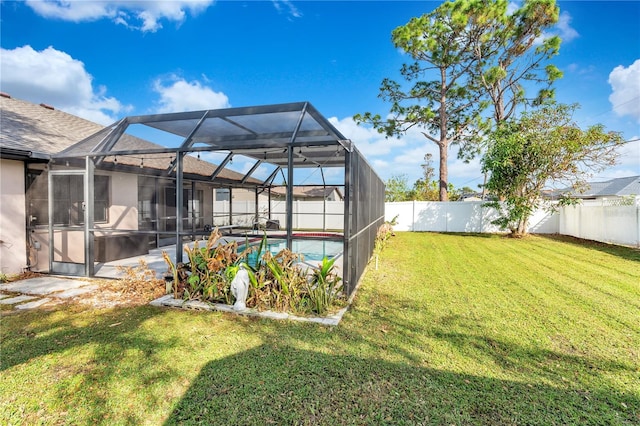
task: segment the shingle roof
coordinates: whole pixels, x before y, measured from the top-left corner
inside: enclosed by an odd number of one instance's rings
[[[548,194],[550,198],[554,198],[564,194],[570,194],[575,197],[584,199],[623,196],[627,196],[640,195],[640,175],[636,176],[631,176],[613,179],[607,181],[595,182],[590,182],[586,184],[586,188],[581,192],[577,192],[571,188],[566,188],[555,191],[550,191]]]
[[[103,126],[70,114],[44,106],[0,95],[0,147],[7,148],[48,155],[58,152],[78,141],[102,129]]]
[[[335,186],[328,186],[324,187],[320,186],[293,186],[293,196],[301,198],[325,198],[329,196],[333,191],[337,191],[342,199],[342,193],[339,187]],[[273,194],[281,196],[286,196],[286,187],[275,187],[271,189]]]
[[[589,188],[584,193],[580,194],[580,197],[594,197],[619,196],[640,195],[640,176],[630,176],[628,177],[619,178],[601,182],[593,182],[589,183]]]
[[[24,156],[46,158],[50,155],[55,154],[107,128],[101,125],[50,107],[8,97],[4,94],[0,99],[0,150],[14,150],[24,152]],[[106,157],[104,162],[111,167],[132,166],[139,167],[142,161],[145,169],[168,170],[171,160],[167,154],[145,154],[129,157],[117,157],[117,165],[113,157]],[[216,170],[218,166],[191,156],[185,156],[183,173],[208,177]],[[136,149],[145,149],[162,148],[161,146],[133,136],[125,135],[120,142],[123,148]],[[224,168],[216,178],[223,180],[238,181],[244,178],[242,174]],[[250,178],[249,182],[258,183],[258,180]]]

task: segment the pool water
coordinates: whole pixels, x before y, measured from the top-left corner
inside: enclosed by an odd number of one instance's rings
[[[304,261],[319,262],[325,257],[330,259],[342,253],[343,249],[343,242],[332,240],[298,240],[294,239],[292,242],[292,252],[304,255]],[[269,250],[273,256],[287,247],[286,240],[282,239],[273,240],[269,239],[266,247],[263,251]],[[255,266],[257,254],[257,250],[260,246],[260,242],[250,244],[251,247],[255,247],[255,251],[248,256],[247,263]],[[237,249],[239,253],[244,252],[244,244]]]

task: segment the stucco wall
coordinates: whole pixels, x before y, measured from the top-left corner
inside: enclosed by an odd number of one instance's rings
[[[24,163],[20,161],[6,160],[0,160],[0,192],[1,196],[0,211],[0,271],[5,274],[21,273],[27,264],[25,219],[25,180]]]
[[[214,200],[213,196],[214,192],[212,185],[204,185],[200,183],[196,183],[196,190],[203,190],[203,213],[202,211],[203,219],[203,223],[206,225],[211,225],[213,222],[213,206]]]
[[[95,223],[96,228],[104,228],[122,230],[138,230],[138,186],[137,175],[121,173],[112,173],[110,182],[110,205],[108,218],[109,222],[106,224]]]

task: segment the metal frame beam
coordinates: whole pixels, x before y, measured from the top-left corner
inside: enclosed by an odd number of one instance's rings
[[[94,248],[94,237],[95,233],[93,232],[94,224],[94,177],[95,165],[92,159],[87,156],[86,159],[86,166],[84,176],[84,220],[85,224],[84,229],[84,248],[85,270],[85,275],[88,277],[95,275],[95,268],[94,261],[95,257]]]
[[[183,203],[183,153],[177,153],[176,161],[176,244],[175,248],[176,252],[176,265],[182,262],[183,260],[182,237],[181,237],[183,213],[182,209]]]
[[[241,180],[240,183],[243,184],[244,184],[260,165],[261,163],[262,165],[263,160],[258,160],[252,167],[245,175]]]
[[[186,149],[190,147],[193,143],[193,139],[200,128],[205,121],[207,117],[207,113],[205,112],[194,128],[192,130],[190,134],[186,137],[181,146],[180,149]]]
[[[219,165],[209,178],[210,181],[213,181],[218,175],[225,167],[228,163],[233,158],[234,154],[233,152],[230,152],[225,158]]]
[[[294,148],[293,144],[295,140],[304,118],[309,104],[305,103],[302,109],[297,123],[290,140],[290,143],[287,149],[287,156],[288,184],[286,190],[286,242],[288,250],[292,250],[293,206],[293,193],[294,171],[293,158],[294,160]]]

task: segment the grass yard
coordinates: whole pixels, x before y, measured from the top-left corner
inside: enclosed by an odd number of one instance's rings
[[[640,251],[556,237],[515,240],[497,236],[400,233],[388,244],[380,259],[378,270],[368,269],[354,303],[339,327],[245,318],[216,312],[194,312],[143,307],[99,310],[70,306],[53,310],[2,314],[1,328],[0,424],[218,424],[222,425],[357,424],[424,424],[445,425],[484,424],[564,424],[623,425],[640,424]]]

